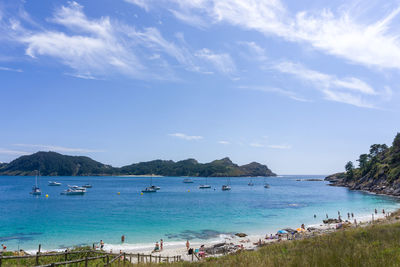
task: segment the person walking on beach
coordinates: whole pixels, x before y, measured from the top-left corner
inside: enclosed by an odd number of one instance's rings
[[[6,252],[7,247],[3,244],[1,244],[2,250],[4,252]]]
[[[329,218],[327,213],[326,215],[326,219],[328,219]]]
[[[377,209],[375,207],[375,214],[377,214]]]
[[[100,240],[100,248],[102,251],[104,247],[104,243],[103,240]]]
[[[125,239],[125,236],[123,234],[121,237],[121,243],[124,243]]]
[[[382,208],[382,213],[385,214],[385,210],[383,209]]]
[[[190,246],[189,240],[187,240],[186,245],[187,250],[189,250]]]
[[[348,217],[349,220],[350,218],[350,213],[347,213]]]
[[[354,213],[351,213],[351,217],[354,218]]]
[[[162,252],[163,248],[163,239],[161,239],[160,242],[160,249]]]

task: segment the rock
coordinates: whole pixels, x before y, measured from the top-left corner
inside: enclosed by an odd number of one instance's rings
[[[235,236],[242,237],[240,238],[245,237],[248,235],[244,233],[236,233]]]
[[[338,223],[339,223],[342,221],[338,219],[334,219],[330,218],[329,219],[323,220],[324,225],[325,224]]]

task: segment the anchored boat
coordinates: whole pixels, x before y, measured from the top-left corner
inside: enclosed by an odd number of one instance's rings
[[[206,176],[206,183],[199,186],[199,189],[207,189],[211,188],[211,185],[208,185],[207,180],[208,180]]]
[[[61,186],[61,183],[60,182],[52,181],[48,181],[48,186]]]
[[[35,184],[32,188],[32,192],[31,190],[30,194],[35,195],[41,195],[41,191],[39,187],[38,186],[38,176],[36,173],[35,180]],[[40,176],[40,173],[39,174]]]
[[[183,180],[183,183],[193,183],[193,180],[188,178],[187,178]]]

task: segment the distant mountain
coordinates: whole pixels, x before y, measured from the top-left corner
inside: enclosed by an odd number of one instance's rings
[[[111,175],[147,175],[152,174],[166,176],[187,176],[210,177],[219,177],[268,176],[277,176],[267,166],[254,162],[241,166],[233,163],[229,158],[225,158],[207,163],[203,164],[198,162],[194,159],[189,159],[176,162],[169,160],[156,160],[145,162],[136,163],[118,168],[103,164],[88,157],[63,155],[55,152],[39,152],[26,156],[22,156],[7,164],[0,165],[0,175],[34,175],[38,169],[43,176],[68,176]]]
[[[325,180],[330,181],[332,185],[348,187],[353,190],[361,190],[390,195],[400,196],[400,133],[398,133],[395,138],[391,147],[384,144],[375,144],[370,146],[369,154],[361,154],[358,159],[359,167],[355,169],[352,162],[348,162],[345,167],[346,172],[338,173],[326,177]]]

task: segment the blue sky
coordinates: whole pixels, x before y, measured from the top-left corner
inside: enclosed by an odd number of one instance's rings
[[[19,156],[42,150],[74,155],[87,155],[99,161],[117,166],[160,158],[178,160],[193,158],[206,162],[227,156],[239,164],[255,161],[266,164],[274,171],[281,174],[327,174],[342,170],[347,160],[354,160],[374,143],[391,143],[397,132],[400,112],[399,82],[400,56],[400,1],[340,1],[226,0],[109,0],[87,1],[4,1],[0,2],[0,161],[8,162]]]

